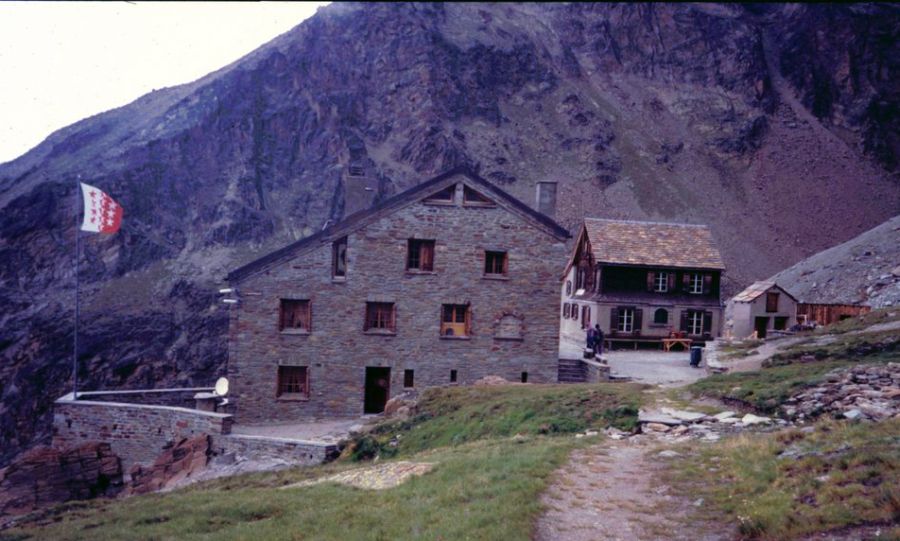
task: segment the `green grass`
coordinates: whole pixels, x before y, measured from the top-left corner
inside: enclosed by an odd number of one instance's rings
[[[763,369],[759,371],[749,372],[740,372],[714,375],[691,384],[687,389],[696,396],[709,397],[737,403],[765,413],[772,413],[789,397],[800,392],[803,388],[815,385],[821,382],[825,374],[833,369],[846,366],[850,363],[838,361],[804,364],[793,364]]]
[[[795,344],[774,355],[764,363],[764,366],[777,366],[797,362],[801,357],[811,356],[817,360],[838,360],[874,362],[886,362],[900,360],[900,333],[896,330],[873,332],[849,335],[834,335],[835,342],[823,344],[817,344],[806,341]]]
[[[377,427],[372,434],[356,441],[355,456],[404,456],[437,447],[450,446],[487,438],[500,438],[521,434],[539,435],[570,434],[591,428],[600,429],[611,426],[630,431],[635,425],[644,387],[636,384],[585,385],[520,385],[434,388],[425,392],[419,404],[419,414],[406,421],[386,422]],[[396,448],[388,445],[393,438],[397,443]]]
[[[815,533],[870,524],[894,525],[888,536],[900,534],[897,524],[900,512],[900,420],[894,419],[879,423],[819,422],[811,434],[796,428],[772,434],[749,434],[729,439],[714,445],[694,445],[672,462],[667,481],[682,491],[704,499],[706,504],[697,510],[698,520],[726,519],[734,522],[742,539],[787,540]],[[787,456],[778,456],[787,451]]]
[[[570,451],[585,441],[572,438],[572,432],[613,423],[626,427],[636,422],[636,409],[643,399],[642,385],[603,384],[599,385],[535,385],[433,389],[423,394],[421,415],[404,423],[388,422],[376,430],[375,437],[382,459],[389,453],[408,459],[436,463],[433,471],[386,491],[367,491],[330,483],[282,490],[278,487],[352,468],[369,466],[346,459],[324,466],[234,477],[205,483],[171,493],[140,496],[118,501],[92,501],[66,504],[20,528],[0,533],[0,540],[25,539],[180,540],[237,539],[358,540],[496,540],[531,540],[533,524],[541,511],[540,497],[553,471],[564,463]],[[401,437],[396,447],[379,447],[398,433]]]
[[[843,336],[838,334],[832,343],[816,345],[805,341],[789,347],[765,362],[761,370],[750,372],[738,372],[714,375],[689,385],[686,389],[695,396],[714,398],[741,404],[766,413],[773,413],[789,397],[800,392],[803,388],[820,384],[825,374],[834,369],[855,365],[863,362],[869,364],[900,362],[900,338],[896,330]],[[802,357],[815,358],[815,362],[798,362]]]

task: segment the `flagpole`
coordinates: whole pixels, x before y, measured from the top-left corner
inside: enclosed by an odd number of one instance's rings
[[[79,258],[80,254],[79,213],[79,192],[81,192],[80,182],[76,181],[75,201],[76,205],[75,220],[75,235],[76,239],[75,262],[75,310],[74,333],[73,356],[72,376],[73,378],[73,400],[77,400],[78,386],[78,335],[79,313]]]

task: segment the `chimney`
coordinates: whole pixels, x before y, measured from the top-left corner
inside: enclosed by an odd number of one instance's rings
[[[537,183],[536,190],[536,207],[538,211],[552,218],[555,217],[557,190],[557,181],[542,181]]]

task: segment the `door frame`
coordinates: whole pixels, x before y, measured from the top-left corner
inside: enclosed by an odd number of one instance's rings
[[[382,366],[367,366],[365,369],[364,381],[363,414],[378,413],[382,413],[387,402],[390,398],[391,378],[391,368]],[[370,397],[369,393],[370,389],[370,382],[374,385],[378,377],[379,372],[384,375],[386,383],[384,390],[384,401],[381,405],[381,409],[377,411],[370,411]],[[370,370],[373,375],[370,380]]]
[[[754,329],[757,333],[757,338],[761,339],[766,337],[770,318],[767,316],[756,316],[754,319]],[[760,322],[765,322],[761,330],[760,328]]]

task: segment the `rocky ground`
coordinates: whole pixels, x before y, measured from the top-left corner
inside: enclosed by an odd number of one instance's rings
[[[861,303],[876,308],[900,306],[900,215],[846,242],[819,253],[796,264],[770,278],[785,288],[802,302],[821,303]]]

